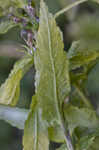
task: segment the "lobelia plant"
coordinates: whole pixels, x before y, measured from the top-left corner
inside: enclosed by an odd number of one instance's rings
[[[20,129],[24,129],[23,144],[23,150],[48,150],[49,148],[50,141],[62,144],[58,150],[97,150],[96,146],[99,141],[99,118],[90,102],[83,93],[84,89],[84,82],[88,79],[88,75],[98,62],[99,58],[99,51],[82,49],[81,46],[82,41],[81,40],[73,42],[68,52],[64,51],[63,37],[62,33],[56,23],[56,18],[65,12],[78,5],[81,3],[88,1],[86,0],[80,0],[73,3],[68,6],[54,15],[49,12],[47,6],[43,0],[40,1],[40,12],[39,14],[38,9],[34,2],[30,0],[29,1],[23,0],[5,0],[5,2],[1,0],[0,2],[0,6],[2,10],[0,15],[5,17],[1,20],[0,29],[0,33],[3,34],[13,27],[18,26],[21,28],[21,36],[26,44],[23,46],[25,50],[25,54],[23,58],[16,62],[8,78],[5,83],[1,85],[0,90],[0,119],[4,120],[10,124]],[[35,77],[35,94],[32,98],[32,102],[29,110],[18,108],[15,107],[18,101],[20,93],[20,82],[24,75],[34,64],[36,72]],[[92,0],[94,1],[99,3],[99,0]]]

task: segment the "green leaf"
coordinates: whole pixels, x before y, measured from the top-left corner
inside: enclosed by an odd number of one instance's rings
[[[7,8],[11,6],[12,5],[19,8],[23,8],[27,5],[28,1],[29,0],[4,0],[6,1],[0,0],[0,6],[3,8]]]
[[[83,149],[88,150],[89,147],[90,149],[90,147],[94,142],[95,137],[89,136],[85,136],[87,137],[83,137],[81,138],[76,146],[76,150],[85,150]]]
[[[45,119],[48,123],[49,124],[53,126],[53,123],[58,122],[58,123],[61,121],[58,121],[60,117],[60,112],[59,108],[60,108],[63,102],[68,95],[70,91],[70,87],[68,65],[68,60],[64,51],[63,39],[62,34],[60,30],[57,26],[54,18],[53,15],[48,12],[48,9],[43,1],[41,1],[40,18],[40,22],[38,34],[37,39],[37,46],[38,48],[35,54],[35,58],[36,76],[36,82],[35,84],[36,86],[37,100],[39,104],[39,106],[42,110],[43,119]]]
[[[33,57],[29,55],[26,56],[17,62],[15,64],[13,69],[10,74],[8,78],[5,82],[5,83],[1,85],[0,90],[0,104],[1,104],[12,105],[10,106],[16,105],[17,102],[19,98],[20,92],[20,82],[24,75],[30,68],[33,64]]]
[[[5,8],[9,5],[10,1],[11,0],[4,0],[6,1],[0,0],[0,7]]]
[[[67,6],[61,10],[59,11],[55,14],[55,18],[56,18],[65,13],[74,7],[75,7],[80,4],[86,2],[88,0],[80,0],[76,1]]]
[[[24,150],[49,150],[49,142],[48,138],[46,134],[45,127],[44,128],[45,124],[44,125],[41,119],[40,113],[32,111],[31,111],[25,125],[24,133],[23,142]]]
[[[91,131],[91,133],[87,133],[87,135],[85,135],[79,139],[76,145],[76,149],[78,150],[82,150],[87,149],[85,150],[90,150],[91,147],[94,147],[92,146],[96,144],[96,139],[98,139],[99,140],[97,137],[99,137],[99,126],[98,129]],[[86,133],[85,132],[85,134],[86,134]],[[94,148],[94,150],[95,150],[95,149]]]
[[[88,150],[98,150],[99,148],[99,136],[97,137],[96,137],[93,143],[89,148]]]
[[[56,149],[59,150],[68,150],[66,144],[63,144],[60,148]]]
[[[35,80],[36,80],[35,86],[36,84],[36,89],[38,105],[42,111],[42,116],[44,120],[46,120],[49,126],[49,136],[51,140],[59,142],[64,140],[64,136],[63,132],[61,128],[61,118],[60,113],[62,104],[65,99],[68,95],[70,91],[69,71],[68,68],[68,60],[64,51],[63,38],[62,34],[60,30],[57,26],[54,18],[53,15],[48,12],[48,9],[43,1],[41,1],[40,16],[40,21],[38,33],[37,38],[37,46],[38,48],[34,56],[36,72],[36,76]]]
[[[98,62],[98,60],[95,60],[90,63],[83,66],[84,67],[76,70],[78,71],[70,71],[71,84],[72,83],[77,83],[77,82],[82,80],[82,82],[87,80],[89,75],[94,68]],[[81,85],[81,84],[80,83],[80,85]]]
[[[4,33],[9,32],[7,31],[14,27],[18,25],[16,24],[12,21],[8,20],[4,20],[6,21],[1,21],[0,26],[0,34],[6,34]]]
[[[66,119],[68,123],[69,127],[71,131],[71,132],[77,127],[85,127],[90,129],[95,128],[97,128],[99,125],[99,118],[97,116],[95,111],[88,108],[79,108],[69,105],[68,104],[65,108],[64,112],[65,114]]]
[[[94,49],[90,50],[89,50],[86,48],[83,49],[81,46],[82,41],[76,41],[78,42],[73,42],[73,43],[70,49],[69,48],[68,57],[70,61],[70,69],[73,70],[80,67],[88,64],[94,61],[98,58],[99,58],[99,50],[92,50]]]
[[[0,7],[0,17],[3,16],[3,10],[1,6]]]
[[[95,2],[99,4],[99,0],[90,0],[94,2]]]
[[[24,129],[25,120],[27,119],[29,112],[29,110],[17,108],[14,108],[6,106],[0,105],[0,120],[3,120],[10,124],[11,126],[16,127],[19,129]]]
[[[12,1],[15,5],[16,3],[17,7],[22,8],[26,8],[24,7],[28,5],[28,0],[20,0],[22,1],[18,0],[9,0]]]
[[[33,102],[31,107],[32,107],[31,111],[30,112],[27,120],[25,124],[24,134],[23,141],[24,150],[49,150],[49,145],[48,134],[45,122],[42,120],[41,111],[36,107],[35,103],[35,99],[32,99]]]
[[[58,143],[64,143],[65,141],[62,127],[56,123],[55,125],[54,123],[54,127],[52,126],[51,125],[48,129],[49,138],[50,140],[55,142]]]

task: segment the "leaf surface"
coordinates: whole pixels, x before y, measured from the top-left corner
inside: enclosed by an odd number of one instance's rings
[[[30,68],[33,64],[33,57],[29,55],[26,56],[17,62],[15,64],[13,69],[9,75],[8,79],[6,80],[4,84],[1,85],[0,90],[0,104],[11,105],[11,106],[16,105],[17,102],[19,98],[20,92],[20,82],[24,75]]]
[[[9,32],[7,31],[14,27],[18,25],[16,24],[12,21],[8,20],[4,20],[6,21],[1,21],[0,26],[0,34],[6,34],[4,33]]]
[[[99,4],[99,0],[93,0],[91,1],[95,2]]]
[[[35,98],[33,97],[32,101],[31,110],[28,116],[28,118],[25,124],[24,134],[23,141],[24,150],[49,150],[49,145],[48,134],[47,130],[46,125],[42,119],[41,112],[38,108],[35,103],[36,97]]]
[[[60,108],[63,102],[68,95],[70,90],[69,76],[68,65],[68,60],[64,51],[63,39],[62,34],[60,30],[57,26],[54,18],[53,15],[48,12],[48,9],[43,1],[41,1],[40,18],[40,22],[38,34],[37,39],[37,45],[38,49],[35,54],[36,77],[36,84],[35,82],[36,88],[37,97],[39,105],[39,106],[42,110],[43,119],[45,119],[48,123],[49,124],[53,126],[53,123],[58,122],[60,117]]]
[[[87,135],[82,136],[78,141],[76,145],[76,149],[79,150],[79,149],[82,150],[84,149],[89,150],[91,149],[92,150],[92,149],[97,150],[97,148],[96,148],[99,143],[99,127],[95,130],[91,131],[91,133],[87,133]]]
[[[96,61],[97,58],[99,58],[99,50],[92,50],[94,49],[90,50],[89,50],[86,48],[83,49],[81,46],[82,45],[82,41],[75,41],[77,42],[73,42],[73,43],[70,49],[69,48],[68,57],[70,61],[70,69],[74,70],[75,69],[88,64],[94,61]]]
[[[81,138],[78,143],[76,147],[77,150],[84,150],[84,149],[88,150],[89,147],[90,149],[90,147],[94,142],[95,137],[86,136],[86,137]]]
[[[99,136],[97,137],[96,137],[93,143],[89,148],[88,150],[98,150],[99,148]]]
[[[6,106],[0,105],[0,120],[3,120],[10,124],[11,126],[16,127],[19,129],[24,129],[25,120],[27,119],[29,112],[29,110],[17,108],[10,107]]]
[[[28,1],[26,0],[20,0],[22,1],[18,0],[4,0],[6,1],[0,0],[0,6],[3,8],[8,8],[12,6],[16,7],[23,8],[26,6]]]
[[[69,105],[67,107],[66,105],[65,112],[65,116],[68,123],[69,127],[71,131],[71,132],[77,127],[84,127],[92,129],[93,128],[97,128],[99,125],[99,119],[96,114],[96,112],[91,109],[87,108],[79,108]]]

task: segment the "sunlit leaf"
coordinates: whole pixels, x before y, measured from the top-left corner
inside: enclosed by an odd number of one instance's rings
[[[41,1],[40,18],[40,22],[38,34],[37,39],[37,46],[38,48],[35,54],[35,59],[36,75],[36,79],[35,77],[36,83],[35,82],[36,87],[37,99],[39,107],[42,109],[42,115],[44,120],[46,120],[50,127],[49,128],[49,135],[51,140],[58,141],[63,140],[64,134],[61,138],[61,136],[59,138],[59,134],[61,135],[64,133],[63,132],[60,128],[61,121],[60,116],[61,107],[63,102],[68,95],[70,91],[69,75],[68,66],[68,60],[64,51],[63,39],[62,34],[60,30],[57,26],[54,18],[53,15],[48,12],[48,9],[43,1]]]
[[[20,82],[25,73],[29,70],[33,63],[33,57],[29,55],[26,56],[17,62],[15,64],[13,69],[10,74],[8,78],[5,82],[5,83],[1,85],[0,90],[0,104],[12,105],[16,105],[17,102],[19,98],[20,92]]]
[[[19,129],[24,129],[25,120],[26,120],[28,116],[29,110],[17,108],[10,107],[6,106],[0,105],[0,120],[3,120],[10,124],[11,126],[16,127]]]
[[[30,112],[27,120],[25,124],[24,134],[23,141],[24,150],[49,150],[49,145],[48,134],[47,130],[46,125],[42,119],[41,112],[36,106],[37,105],[34,105],[35,102],[32,103],[34,104],[30,107],[32,107],[31,112]],[[31,99],[34,101],[35,101],[35,99]]]
[[[52,142],[53,141],[57,143],[61,143],[65,142],[63,131],[62,127],[60,125],[56,124],[54,124],[54,128],[52,125],[52,127],[50,126],[48,130],[49,138]]]
[[[57,26],[54,18],[53,15],[48,12],[48,9],[43,1],[41,1],[40,18],[40,22],[38,34],[37,39],[37,46],[38,48],[35,54],[36,77],[36,84],[35,82],[36,87],[37,97],[39,105],[43,112],[43,118],[47,121],[52,125],[54,120],[59,120],[59,108],[63,102],[66,97],[67,97],[70,90],[69,78],[68,69],[68,60],[64,51],[63,52],[64,47],[63,43],[62,34]]]

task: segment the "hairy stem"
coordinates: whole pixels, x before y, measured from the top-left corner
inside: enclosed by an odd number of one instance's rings
[[[87,0],[79,0],[67,6],[63,9],[57,12],[54,17],[55,17],[55,19],[64,13],[76,6],[84,2],[89,1]]]
[[[94,108],[93,107],[90,102],[88,98],[86,98],[86,97],[82,91],[81,91],[79,86],[75,84],[74,87],[75,87],[78,94],[81,98],[86,106],[90,108]]]

